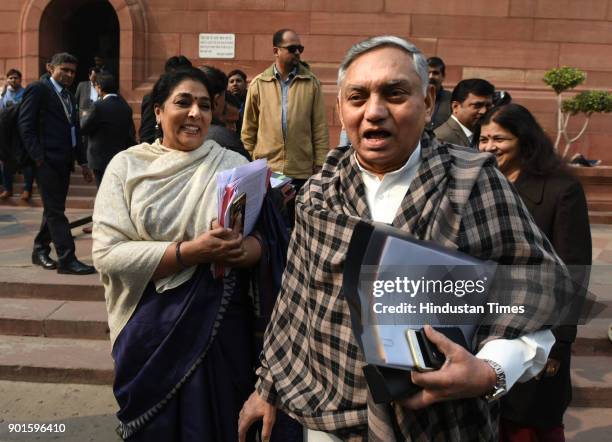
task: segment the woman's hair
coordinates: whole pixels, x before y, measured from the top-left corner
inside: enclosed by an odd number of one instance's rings
[[[172,93],[176,86],[185,80],[192,80],[201,83],[206,89],[212,101],[212,97],[209,82],[205,74],[199,69],[191,67],[185,67],[162,74],[154,85],[151,95],[151,101],[154,106],[162,106],[163,104]]]
[[[555,150],[551,141],[534,117],[525,107],[515,103],[494,107],[487,112],[480,123],[481,128],[490,122],[494,122],[517,137],[519,148],[519,162],[521,171],[536,175],[544,175],[562,170],[565,164]]]
[[[199,69],[192,67],[184,67],[179,69],[163,73],[156,82],[151,93],[151,102],[153,106],[163,106],[164,103],[180,83],[185,80],[192,80],[201,83],[206,89],[212,101],[212,97],[208,80],[205,74]],[[161,127],[156,127],[156,138],[160,138],[163,137],[163,133]]]

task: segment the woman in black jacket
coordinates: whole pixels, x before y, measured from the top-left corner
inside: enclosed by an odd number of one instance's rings
[[[556,153],[550,140],[530,112],[524,107],[517,104],[508,104],[491,109],[482,119],[479,141],[479,150],[496,154],[499,169],[513,184],[542,232],[546,235],[565,264],[570,266],[589,266],[592,259],[591,235],[586,200],[581,184],[569,171],[560,157]],[[525,383],[517,383],[501,402],[500,440],[504,442],[535,441],[564,441],[563,416],[572,398],[570,374],[571,345],[576,335],[576,327],[565,325],[553,329],[556,340],[542,374],[537,378]],[[573,267],[569,270],[575,279],[584,276],[579,268]]]

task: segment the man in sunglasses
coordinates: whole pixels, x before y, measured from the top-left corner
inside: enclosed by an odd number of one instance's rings
[[[328,150],[328,132],[325,112],[323,91],[320,83],[313,73],[300,62],[300,56],[304,49],[297,34],[291,29],[281,29],[273,35],[273,52],[276,60],[271,66],[252,80],[247,93],[241,137],[245,147],[253,159],[266,158],[273,171],[280,172],[292,178],[297,191],[312,174],[318,171],[323,163]]]

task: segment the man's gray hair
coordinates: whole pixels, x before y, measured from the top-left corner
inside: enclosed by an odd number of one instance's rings
[[[429,83],[428,66],[427,60],[419,49],[413,44],[399,37],[386,35],[388,36],[378,36],[367,39],[352,46],[343,59],[339,68],[337,84],[340,88],[347,70],[354,60],[363,54],[367,52],[380,47],[389,46],[397,47],[409,53],[412,59],[414,68],[420,78],[422,83],[423,93],[426,94],[427,88]]]
[[[78,64],[78,60],[76,57],[69,53],[65,52],[61,53],[57,53],[53,55],[49,63],[50,64],[54,66],[58,66],[65,63],[74,64]]]

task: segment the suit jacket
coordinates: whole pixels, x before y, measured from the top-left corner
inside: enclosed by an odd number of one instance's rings
[[[38,161],[47,158],[61,161],[77,159],[79,165],[87,162],[86,153],[80,137],[80,128],[77,113],[77,105],[74,97],[70,92],[71,108],[71,114],[68,120],[61,100],[47,76],[43,80],[31,83],[26,89],[19,111],[18,122],[19,132],[25,148],[32,159]],[[72,145],[72,127],[74,127],[76,138],[76,149]]]
[[[564,263],[571,266],[586,266],[592,263],[592,250],[590,228],[586,199],[580,182],[570,174],[560,173],[544,176],[538,176],[522,173],[514,184],[523,201],[540,229],[547,237]],[[565,325],[553,329],[556,340],[549,357],[559,360],[562,364],[556,376],[516,384],[502,400],[502,417],[520,424],[543,427],[560,425],[564,413],[572,398],[570,375],[570,360],[571,344],[576,338],[576,326]],[[571,267],[570,271],[575,279],[583,276],[577,267]]]
[[[443,89],[436,95],[436,101],[434,111],[430,125],[429,125],[431,129],[435,129],[440,126],[447,121],[451,114],[451,92]]]
[[[82,119],[84,112],[89,110],[94,104],[90,97],[91,91],[91,82],[88,80],[86,81],[79,82],[75,95],[78,104],[79,110],[79,118]]]
[[[88,143],[87,156],[90,169],[104,170],[114,155],[123,150],[136,144],[134,123],[132,117],[132,109],[122,97],[115,95],[95,102],[88,115],[83,119],[81,131],[88,136]]]
[[[229,129],[220,124],[213,124],[210,125],[206,139],[213,140],[223,147],[238,153],[245,157],[247,160],[251,161],[251,157],[244,147],[244,146],[237,132]]]
[[[459,125],[453,118],[449,117],[444,123],[434,130],[437,139],[444,142],[456,145],[468,147],[471,145],[470,141],[463,131]]]
[[[143,98],[141,105],[141,122],[139,130],[139,139],[141,143],[144,142],[151,144],[155,141],[156,135],[156,128],[155,130],[156,120],[152,104],[150,94],[146,94]]]

